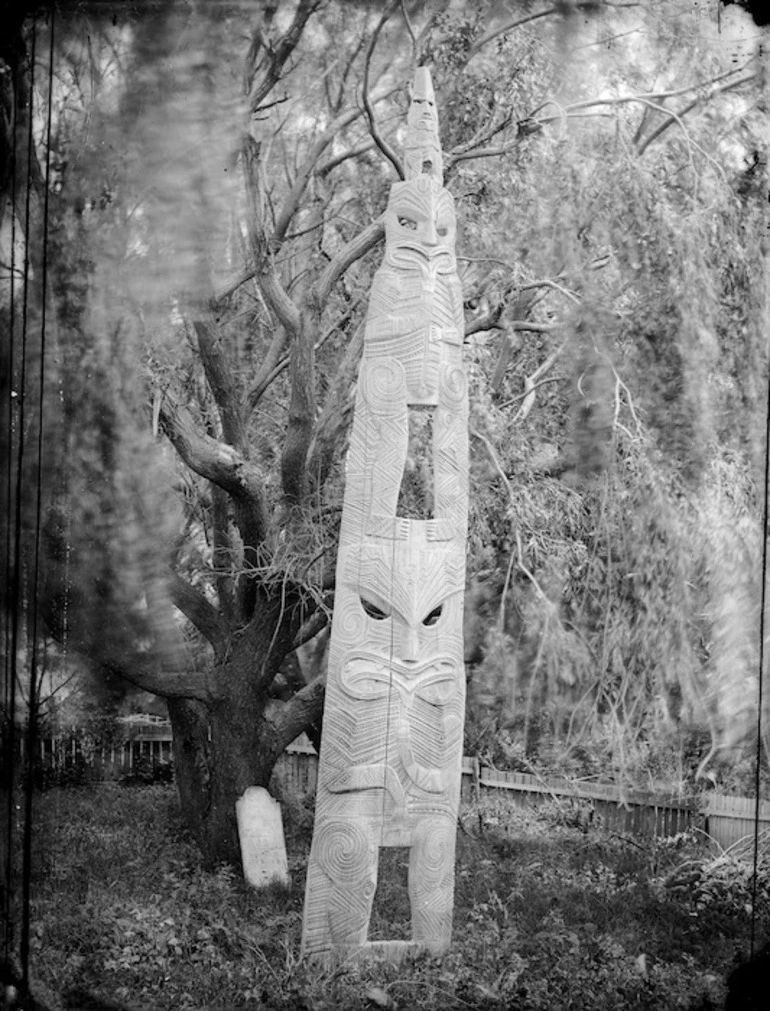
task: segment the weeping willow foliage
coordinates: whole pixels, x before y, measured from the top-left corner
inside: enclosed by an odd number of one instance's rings
[[[640,109],[622,102],[605,118],[579,120],[522,145],[510,174],[469,170],[466,181],[484,195],[484,209],[468,215],[472,252],[515,291],[531,285],[540,297],[528,315],[540,329],[507,334],[515,350],[498,397],[488,392],[498,348],[492,340],[479,340],[474,349],[474,426],[484,437],[474,476],[471,559],[485,619],[495,618],[472,678],[468,745],[506,761],[502,740],[519,739],[527,755],[648,783],[649,777],[690,780],[716,757],[723,759],[722,776],[736,775],[755,740],[757,710],[764,396],[767,380],[767,311],[761,204],[746,194],[745,177],[732,167],[730,147],[714,141],[735,138],[728,105],[664,135],[641,156],[633,136],[640,127]],[[601,80],[628,95],[634,71],[604,65]],[[757,124],[747,103],[738,106],[743,134],[756,136]]]

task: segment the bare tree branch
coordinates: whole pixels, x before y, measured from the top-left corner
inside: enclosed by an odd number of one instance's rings
[[[217,655],[222,655],[226,649],[227,637],[227,630],[218,612],[202,593],[176,573],[170,572],[167,585],[171,601],[209,642]]]
[[[485,45],[502,35],[507,33],[520,26],[537,19],[557,14],[564,14],[564,4],[557,4],[551,7],[539,12],[522,17],[516,17],[505,23],[500,27],[487,33],[473,43],[469,51],[469,60],[473,58]],[[641,6],[641,4],[632,2],[624,3],[619,3],[597,0],[586,0],[588,1],[574,4],[574,9],[596,11],[598,7],[617,8],[628,8]]]
[[[521,401],[526,399],[536,389],[544,385],[555,382],[566,381],[571,377],[565,376],[555,376],[543,379],[533,384],[522,393],[499,405],[499,410],[504,410]]]
[[[705,88],[708,93],[698,96],[702,99],[709,99],[713,94],[712,87],[725,79],[743,71],[754,59],[753,57],[740,67],[735,67],[704,82],[699,82],[675,90],[641,93],[636,97],[657,100],[672,97],[676,97],[694,91],[702,92]]]
[[[250,52],[252,65],[249,82],[251,84],[256,76],[255,57],[261,45],[268,59],[268,64],[262,79],[255,89],[252,85],[249,101],[250,110],[253,115],[260,111],[263,101],[280,79],[284,66],[300,40],[305,25],[314,12],[322,6],[324,0],[299,0],[292,23],[274,47],[266,41],[261,33],[255,35]]]
[[[724,74],[714,79],[704,92],[698,95],[679,111],[675,112],[652,100],[649,94],[644,93],[606,98],[588,99],[559,108],[558,115],[537,118],[537,123],[544,124],[555,119],[563,119],[578,115],[580,110],[598,106],[609,106],[633,103],[639,103],[650,109],[663,114],[666,118],[638,147],[639,155],[643,154],[649,144],[674,123],[678,123],[687,136],[688,143],[722,171],[711,155],[690,138],[681,118],[698,105],[718,95],[758,79],[759,74],[751,74],[719,86],[715,84],[726,76]],[[705,85],[698,85],[678,92],[661,93],[662,97],[678,94],[696,87],[702,89]],[[479,152],[471,152],[472,157],[480,157]],[[637,141],[639,129],[633,139]]]
[[[484,435],[473,427],[469,427],[469,434],[473,437],[477,438],[485,447],[492,462],[508,493],[510,500],[514,502],[515,498],[511,484],[501,464],[496,451],[490,440]]]
[[[268,49],[269,45],[265,37],[265,30],[271,26],[278,6],[276,0],[272,3],[268,2],[262,6],[258,23],[254,29],[248,52],[244,62],[244,94],[248,95],[252,89],[257,69],[257,59],[261,49]]]
[[[233,571],[235,557],[229,529],[229,506],[227,494],[216,484],[209,482],[211,502],[212,534],[212,563],[215,573],[215,579],[220,608],[226,621],[233,623],[236,619],[236,610]]]
[[[520,142],[521,138],[518,136],[497,147],[471,150],[450,156],[447,162],[447,170],[451,169],[459,162],[472,159],[490,157],[495,157],[503,155],[514,149]]]
[[[325,675],[316,679],[302,689],[281,707],[280,714],[272,719],[273,726],[283,749],[289,744],[309,725],[321,716],[325,691]]]
[[[248,267],[243,269],[240,273],[215,291],[212,297],[212,306],[214,308],[228,297],[242,285],[255,277],[256,271],[254,267]]]
[[[250,178],[246,180],[247,192],[257,211],[250,206],[250,224],[255,221],[259,224],[265,221],[258,166],[259,147],[252,137],[243,143],[251,149],[248,155]],[[265,280],[259,269],[250,265],[215,291],[211,300],[213,309],[241,286],[259,274],[261,283]],[[341,163],[373,149],[377,145],[370,139],[333,157],[313,171],[322,179]],[[263,225],[252,238],[252,249],[257,248],[262,258],[266,257],[268,249],[274,252],[275,241],[268,238]],[[279,319],[287,318],[291,329],[296,319],[290,307],[285,300],[290,297],[281,289],[273,294],[278,304],[272,309],[284,307]],[[280,238],[285,238],[285,231],[297,207],[290,208],[291,193],[279,214]],[[301,188],[297,186],[306,163],[292,186],[297,188],[296,196],[298,201],[307,184],[306,178]],[[374,100],[374,104],[386,99],[399,88],[392,88]],[[311,165],[328,145],[328,140],[313,159],[312,151],[306,162]],[[350,123],[360,114],[360,110],[348,114]],[[358,257],[354,254],[350,263]],[[284,215],[288,220],[282,222]],[[347,269],[348,263],[340,273]]]
[[[721,87],[712,87],[707,94],[698,96],[676,113],[668,112],[668,118],[649,134],[645,140],[637,145],[639,156],[643,155],[649,145],[655,140],[667,129],[679,120],[697,105],[712,98],[716,95],[726,92],[742,85],[758,79],[759,74],[752,74],[726,84]]]
[[[281,463],[283,493],[287,503],[295,506],[304,498],[308,454],[312,443],[315,420],[315,349],[313,337],[332,286],[351,265],[377,243],[384,233],[382,221],[373,223],[336,255],[311,290],[300,312],[280,285],[270,259],[260,211],[257,160],[259,148],[249,136],[244,143],[245,171],[253,209],[250,227],[256,264],[264,264],[260,277],[260,286],[269,304],[291,335],[292,341],[290,356],[291,386],[287,431]],[[250,403],[256,403],[264,388],[255,386],[250,395]],[[313,157],[312,165],[331,137],[322,139],[323,145]],[[290,206],[281,222],[284,229],[289,223]],[[262,381],[267,384],[274,376],[276,366]],[[311,166],[309,158],[305,166],[308,172]],[[297,187],[297,201],[301,193],[301,187]],[[349,114],[344,119],[351,122],[353,117]],[[279,346],[273,341],[273,351]]]
[[[283,288],[274,269],[270,267],[260,276],[260,288],[271,308],[281,323],[292,336],[298,332],[300,324],[300,314],[295,304]]]
[[[315,285],[315,297],[321,305],[325,304],[335,283],[349,268],[354,262],[363,256],[383,239],[385,234],[383,217],[381,217],[372,222],[334,256]]]
[[[520,290],[525,291],[525,290],[536,289],[543,287],[547,287],[557,291],[575,303],[580,305],[580,299],[577,294],[550,278],[536,280],[520,285]]]
[[[542,105],[527,117],[519,121],[519,129],[517,136],[496,147],[476,148],[472,145],[492,136],[509,125],[509,120],[497,125],[491,133],[481,134],[450,152],[446,160],[448,172],[460,161],[489,157],[498,157],[506,154],[514,148],[527,133],[532,132],[532,126],[541,127],[547,123],[557,119],[562,121],[584,115],[582,111],[598,106],[609,106],[637,102],[652,110],[664,113],[669,117],[638,147],[640,155],[665,130],[700,103],[707,101],[716,95],[738,87],[757,78],[756,74],[748,75],[718,87],[715,83],[736,72],[734,70],[716,77],[708,86],[700,84],[669,92],[647,93],[609,98],[590,99],[560,107],[557,114],[537,118],[537,113]],[[702,92],[676,114],[651,100],[655,98],[663,98],[685,93],[697,89]],[[516,23],[522,23],[554,12],[555,8],[526,18]],[[633,142],[638,142],[641,125]],[[694,145],[702,153],[712,161],[706,152]]]
[[[290,356],[286,357],[275,363],[269,372],[265,373],[264,367],[260,372],[249,394],[248,402],[250,410],[253,410],[263,393],[269,386],[290,364]],[[342,327],[359,306],[364,296],[362,295],[351,304],[340,318],[336,320],[314,344],[314,348],[316,352],[336,333],[340,331]]]
[[[327,611],[320,607],[311,617],[308,621],[303,624],[296,635],[294,642],[295,649],[303,645],[312,639],[329,624],[329,615]]]
[[[418,51],[418,41],[407,10],[405,0],[400,0],[401,12],[412,43],[412,50],[413,62],[416,63]]]
[[[377,146],[372,138],[354,147],[331,158],[317,169],[317,175],[322,178],[343,162],[352,158],[357,157],[373,149]]]
[[[307,456],[312,439],[316,405],[315,394],[315,358],[313,336],[314,325],[319,315],[306,305],[301,315],[301,324],[293,338],[290,359],[290,375],[291,389],[286,436],[281,462],[282,486],[286,502],[290,505],[298,505],[304,498]]]
[[[286,330],[282,328],[274,337],[252,386],[247,395],[247,406],[249,413],[253,412],[265,391],[289,364],[289,356],[281,359],[280,356],[286,345]]]
[[[447,160],[457,160],[457,156],[465,153],[476,147],[477,145],[485,143],[490,140],[498,133],[505,129],[511,124],[513,116],[513,112],[509,111],[500,118],[493,114],[492,121],[483,125],[470,140],[458,145],[447,153]]]
[[[514,340],[517,329],[515,323],[520,321],[516,318],[512,324],[507,318],[501,326],[504,332],[504,338],[501,344],[497,362],[490,381],[490,388],[495,396],[499,396],[511,357],[520,345],[520,341]],[[536,302],[539,296],[536,292],[519,290],[516,295],[509,313],[515,317],[526,317]],[[500,312],[501,318],[506,307],[501,299]]]
[[[514,320],[506,322],[506,326],[516,331],[522,331],[548,333],[553,332],[562,328],[562,324],[558,323],[552,324],[548,323],[544,323],[528,320]]]
[[[522,404],[513,421],[524,421],[533,407],[535,399],[535,390],[543,376],[548,372],[558,359],[566,346],[566,340],[547,357],[545,361],[529,376],[525,377],[525,394]]]
[[[336,100],[333,104],[334,111],[339,111],[343,103],[345,92],[345,87],[348,77],[356,59],[366,42],[366,33],[362,32],[358,42],[354,48],[352,49],[341,74]]]
[[[328,146],[341,131],[363,113],[359,110],[351,109],[338,117],[327,127],[313,145],[301,166],[289,193],[284,202],[279,214],[272,237],[271,245],[274,249],[283,241],[287,229],[296,211],[309,179],[313,172],[320,157]]]
[[[392,164],[401,180],[406,177],[400,161],[381,136],[377,127],[371,102],[368,93],[368,83],[370,66],[372,57],[380,31],[390,16],[399,4],[399,0],[393,0],[381,17],[372,35],[367,51],[365,59],[362,88],[363,102],[371,135],[377,146]]]
[[[245,547],[256,548],[265,540],[268,528],[264,497],[264,479],[260,470],[232,447],[198,431],[187,411],[174,404],[167,395],[160,408],[160,426],[185,464],[201,476],[213,482],[229,494],[234,504],[236,521]]]
[[[192,324],[198,340],[198,345],[207,381],[216,402],[222,426],[224,440],[245,454],[247,444],[241,399],[238,394],[237,382],[230,367],[220,336],[214,332],[211,322],[201,319],[193,319]]]
[[[254,275],[258,277],[261,290],[271,309],[285,328],[292,334],[297,334],[300,324],[300,314],[297,307],[283,288],[280,282],[272,260],[272,255],[265,229],[265,222],[263,191],[259,181],[260,169],[259,163],[260,147],[250,135],[245,135],[242,147],[242,163],[246,188],[248,209],[247,226],[255,264]]]
[[[134,655],[128,659],[121,661],[111,658],[100,662],[101,668],[107,673],[116,675],[147,691],[165,698],[187,698],[209,703],[216,698],[216,689],[205,673],[187,670],[181,671],[166,671],[150,665],[139,656]]]
[[[466,323],[464,333],[465,339],[475,333],[482,332],[494,329],[503,329],[502,324],[499,322],[502,309],[501,305],[498,306]]]

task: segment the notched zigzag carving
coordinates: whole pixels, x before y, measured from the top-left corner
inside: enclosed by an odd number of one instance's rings
[[[468,501],[467,385],[462,361],[463,311],[455,257],[456,221],[453,198],[442,186],[442,163],[435,100],[428,70],[417,70],[407,122],[406,180],[392,186],[385,218],[386,247],[383,262],[373,279],[346,471],[313,840],[308,869],[302,952],[329,958],[374,948],[396,958],[411,947],[443,952],[451,941],[456,823],[459,802],[465,696],[462,619]],[[409,846],[409,890],[412,919],[412,942],[369,942],[367,936],[381,846]],[[431,460],[434,492],[433,518],[409,520],[396,514],[408,446],[409,408],[433,408]]]

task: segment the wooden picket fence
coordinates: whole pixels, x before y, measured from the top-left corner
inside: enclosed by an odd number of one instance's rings
[[[466,803],[490,795],[522,808],[550,804],[575,823],[596,824],[610,831],[640,836],[670,837],[693,828],[702,829],[721,849],[749,855],[753,847],[756,807],[754,799],[710,792],[691,800],[674,795],[623,789],[614,784],[602,784],[559,777],[541,777],[523,773],[497,770],[481,765],[477,758],[463,758],[462,794]],[[90,779],[120,778],[140,769],[144,772],[173,762],[172,739],[167,725],[128,727],[126,739],[107,746],[83,735],[39,739],[36,760],[54,775],[69,769],[88,766]],[[303,734],[280,758],[274,774],[284,787],[300,795],[316,791],[318,755]],[[770,801],[760,801],[758,828],[761,852],[770,854]]]
[[[613,784],[592,783],[560,777],[541,777],[524,773],[501,771],[482,766],[476,758],[464,757],[462,795],[467,802],[491,795],[519,807],[534,807],[550,802],[575,824],[594,824],[610,831],[639,836],[671,837],[695,827],[706,833],[720,849],[748,855],[753,846],[756,805],[753,799],[708,792],[690,801],[673,794],[658,794],[645,791],[624,790]],[[307,742],[299,741],[290,746],[279,761],[275,771],[285,786],[301,794],[315,791],[318,761],[315,751]],[[770,801],[761,801],[759,809],[759,830],[760,852],[770,854]]]
[[[94,778],[99,778],[99,770],[105,778],[129,774],[142,765],[158,766],[172,762],[172,740],[170,736],[158,737],[137,736],[130,739],[109,744],[84,742],[74,738],[45,738],[37,742],[39,759],[44,767],[56,771],[75,766],[78,762],[93,767],[95,774]]]
[[[46,783],[75,781],[79,775],[90,780],[115,779],[131,775],[140,770],[147,774],[154,768],[167,767],[172,763],[172,739],[167,725],[162,727],[150,726],[139,729],[128,728],[124,739],[105,743],[85,733],[72,732],[52,737],[41,737],[34,743],[34,766],[43,776]],[[16,761],[21,765],[26,745],[24,737],[20,733],[15,740]]]

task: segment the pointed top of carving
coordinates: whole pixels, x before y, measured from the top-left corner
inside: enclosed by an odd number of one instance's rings
[[[430,70],[426,66],[421,66],[416,68],[413,80],[411,98],[412,102],[416,99],[429,102],[435,106],[435,97]]]
[[[437,179],[439,183],[443,183],[443,165],[438,126],[438,117],[430,70],[426,67],[418,67],[415,72],[412,87],[410,105],[407,118],[407,132],[405,146],[405,178],[409,180],[425,174]]]

